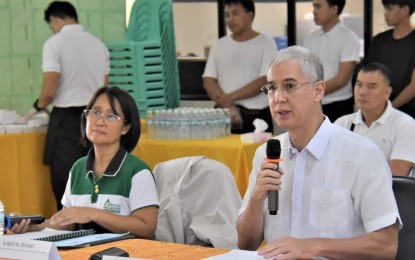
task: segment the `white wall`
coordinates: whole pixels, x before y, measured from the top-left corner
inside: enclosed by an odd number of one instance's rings
[[[175,27],[176,48],[179,53],[184,56],[191,52],[199,56],[204,56],[204,46],[210,44],[217,39],[218,31],[217,3],[174,3],[173,8],[173,16]]]
[[[218,34],[217,13],[217,3],[174,3],[173,6],[176,41],[176,49],[183,55],[192,52],[199,56],[204,56],[204,46],[209,44],[216,39]],[[287,7],[286,3],[256,3],[256,14],[253,25],[254,29],[260,32],[273,36],[277,36],[286,35]],[[312,12],[312,4],[311,3],[296,3],[296,9],[297,19],[303,19],[306,14]],[[359,14],[363,13],[363,1],[361,5],[356,5],[356,2],[351,2],[346,5],[344,12],[351,14]]]
[[[191,52],[199,56],[204,56],[204,46],[210,44],[217,39],[218,32],[217,3],[174,3],[173,6],[175,28],[176,44],[177,51],[183,56]],[[287,7],[286,3],[256,3],[256,14],[253,25],[254,29],[260,32],[273,36],[277,36],[286,35]],[[297,3],[296,8],[297,18],[301,19],[308,13],[312,11],[312,3]],[[344,12],[355,13],[362,13],[363,7],[363,3],[361,6],[349,3],[345,8]]]
[[[204,46],[209,45],[217,39],[218,31],[217,3],[198,3],[173,3],[173,13],[177,51],[182,55],[186,55],[192,52],[198,56],[204,56]],[[256,14],[253,26],[255,30],[273,36],[286,35],[287,8],[286,3],[256,3]],[[374,6],[373,31],[374,35],[387,29],[383,16],[383,8],[381,0],[374,0]],[[362,17],[363,11],[363,1],[359,0],[348,0],[342,15],[349,16],[355,16]],[[307,17],[312,20],[312,3],[296,3],[296,15],[298,21]],[[126,12],[127,14],[126,21],[128,21],[129,11],[134,0],[126,0]],[[362,22],[360,30],[363,30],[363,17]],[[415,26],[415,14],[412,18]]]
[[[218,37],[218,28],[217,3],[174,3],[173,7],[175,28],[176,44],[177,50],[183,55],[192,52],[199,56],[204,56],[204,46],[212,44]],[[286,22],[287,17],[285,4],[261,3],[256,3],[256,15],[254,21],[253,27],[260,32],[265,33],[271,36],[286,35]]]

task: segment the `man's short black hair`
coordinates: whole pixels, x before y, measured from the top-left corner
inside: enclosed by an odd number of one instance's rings
[[[243,7],[247,12],[252,12],[255,17],[255,8],[254,1],[252,0],[224,0],[224,5],[227,6],[225,5],[237,4],[241,4]]]
[[[120,144],[123,148],[129,152],[133,150],[139,141],[141,128],[140,125],[140,118],[137,106],[133,98],[128,92],[117,87],[102,87],[96,91],[90,101],[86,107],[86,109],[91,109],[100,95],[105,95],[108,97],[110,105],[115,114],[118,115],[114,105],[117,100],[124,115],[124,124],[130,126],[129,130],[126,134],[121,136]],[[87,138],[86,133],[86,120],[85,113],[83,113],[81,119],[81,123],[82,143],[85,147],[89,146],[90,142]]]
[[[391,79],[392,74],[390,69],[386,66],[382,64],[374,62],[369,63],[365,64],[364,64],[360,70],[360,72],[366,73],[369,72],[379,72],[384,77],[387,84],[389,84]]]
[[[50,4],[44,12],[44,18],[47,23],[50,23],[50,18],[51,16],[60,18],[62,19],[67,18],[71,18],[75,19],[76,22],[78,22],[78,18],[77,13],[75,8],[71,3],[62,1],[55,1],[50,3]]]
[[[339,16],[342,12],[344,8],[345,4],[346,1],[344,0],[326,0],[328,4],[330,7],[335,6],[339,7],[338,8],[337,13]]]
[[[385,6],[391,4],[395,5],[399,5],[401,7],[408,6],[409,10],[409,16],[410,14],[411,16],[415,9],[415,0],[382,0],[382,4]]]

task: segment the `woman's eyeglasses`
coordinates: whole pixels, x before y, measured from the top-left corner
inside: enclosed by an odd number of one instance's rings
[[[92,120],[96,121],[101,117],[103,118],[105,122],[110,124],[123,119],[119,116],[114,114],[103,114],[95,110],[89,109],[84,110],[84,111],[86,119],[90,121]]]

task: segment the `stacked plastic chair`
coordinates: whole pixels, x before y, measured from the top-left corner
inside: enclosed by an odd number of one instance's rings
[[[171,108],[175,108],[179,106],[180,98],[180,87],[178,73],[178,66],[176,54],[171,0],[136,0],[133,5],[130,17],[129,25],[126,33],[125,42],[119,43],[107,44],[110,54],[110,66],[109,85],[114,85],[119,87],[128,91],[135,100],[140,111],[140,116],[145,118],[148,110],[153,110]]]

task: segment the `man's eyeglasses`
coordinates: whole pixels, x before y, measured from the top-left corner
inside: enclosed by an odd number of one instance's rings
[[[285,83],[280,86],[276,85],[272,83],[268,83],[262,87],[261,86],[261,91],[264,93],[269,95],[270,96],[274,96],[277,92],[281,92],[281,89],[283,89],[285,93],[289,94],[293,94],[295,91],[297,89],[305,85],[309,84],[313,84],[316,82],[307,82],[305,83],[299,84]]]
[[[96,121],[101,117],[103,118],[105,122],[110,124],[120,120],[122,120],[123,119],[119,116],[114,114],[102,114],[99,112],[95,110],[89,109],[84,110],[84,111],[86,119],[90,121],[92,120]]]

